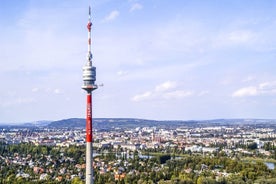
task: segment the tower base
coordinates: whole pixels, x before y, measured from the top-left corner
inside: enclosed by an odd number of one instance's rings
[[[93,147],[92,142],[87,142],[86,145],[86,184],[93,184],[93,164],[92,166],[93,162]]]

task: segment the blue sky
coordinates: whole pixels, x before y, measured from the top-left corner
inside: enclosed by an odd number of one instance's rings
[[[268,0],[235,0],[168,1],[154,0],[103,0],[99,1],[51,0],[5,0],[0,2],[0,84],[0,122],[20,122],[42,120],[55,120],[74,117],[85,117],[86,95],[82,88],[82,68],[86,62],[87,46],[87,31],[88,5],[92,4],[92,42],[93,62],[97,69],[97,83],[105,85],[93,92],[93,117],[112,117],[141,118],[161,120],[176,120],[228,118],[276,118],[275,110],[276,106],[276,35],[276,1]]]

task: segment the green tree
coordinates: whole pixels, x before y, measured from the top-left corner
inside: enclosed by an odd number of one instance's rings
[[[247,146],[248,149],[253,150],[257,149],[257,143],[255,142],[251,143]]]
[[[71,184],[84,184],[84,182],[78,177],[74,177],[71,182]]]

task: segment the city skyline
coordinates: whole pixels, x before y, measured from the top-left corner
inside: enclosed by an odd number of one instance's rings
[[[97,84],[105,84],[93,94],[93,117],[107,117],[138,118],[162,120],[172,119],[176,120],[230,118],[276,118],[274,111],[276,104],[276,76],[273,70],[276,68],[275,58],[276,40],[274,36],[274,31],[276,27],[276,2],[270,1],[177,1],[173,3],[162,1],[123,0],[113,1],[109,0],[101,1],[75,1],[71,0],[63,1],[40,1],[24,0],[22,1],[2,1],[0,8],[0,50],[0,81],[2,85],[0,92],[0,122],[19,122],[41,120],[55,120],[73,117],[85,117],[85,94],[80,87],[82,83],[82,68],[86,61],[87,45],[87,10],[90,3],[92,7],[92,45],[93,63],[97,68]]]

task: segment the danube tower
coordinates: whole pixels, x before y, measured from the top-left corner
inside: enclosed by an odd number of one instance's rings
[[[88,31],[88,47],[87,62],[85,66],[83,68],[83,83],[84,81],[82,88],[83,89],[87,92],[87,99],[86,120],[86,184],[93,184],[93,154],[93,150],[92,121],[92,91],[96,89],[97,89],[97,85],[95,84],[96,78],[96,67],[92,66],[92,62],[91,43],[91,29],[92,25],[91,18],[91,9],[89,6],[89,15],[87,27]]]

